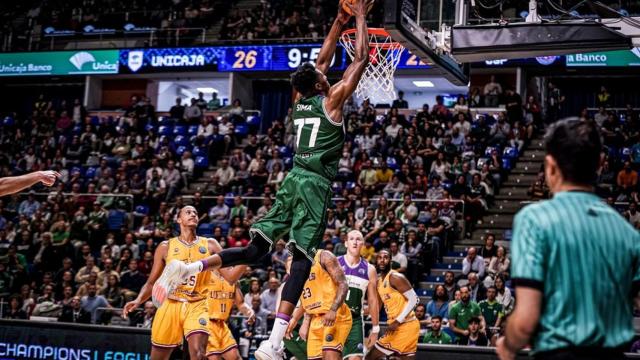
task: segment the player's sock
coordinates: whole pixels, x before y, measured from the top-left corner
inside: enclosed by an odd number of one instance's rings
[[[269,339],[274,349],[278,349],[281,347],[281,343],[283,339],[291,318],[289,315],[282,313],[277,313],[273,328]]]

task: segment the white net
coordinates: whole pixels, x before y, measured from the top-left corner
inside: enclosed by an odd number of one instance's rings
[[[396,42],[385,32],[369,32],[370,50],[369,54],[370,61],[356,89],[356,96],[362,99],[369,99],[372,104],[390,103],[396,99],[396,93],[393,81],[393,77],[401,56],[404,50],[403,46]],[[343,46],[352,60],[354,59],[355,51],[355,32],[351,31],[347,31],[341,35],[340,41]]]

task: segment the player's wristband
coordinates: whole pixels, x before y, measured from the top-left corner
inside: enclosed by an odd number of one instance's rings
[[[374,325],[373,327],[372,325],[372,329],[371,332],[376,334],[380,333],[380,326],[378,325]]]

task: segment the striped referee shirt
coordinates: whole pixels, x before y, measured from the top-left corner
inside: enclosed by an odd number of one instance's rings
[[[538,352],[573,347],[617,347],[631,341],[634,335],[632,320],[633,302],[632,288],[634,282],[640,281],[640,234],[623,217],[594,194],[583,192],[560,192],[551,199],[527,206],[515,216],[512,249],[512,276],[516,285],[537,288],[543,292],[543,302],[538,329],[532,340],[534,351]]]

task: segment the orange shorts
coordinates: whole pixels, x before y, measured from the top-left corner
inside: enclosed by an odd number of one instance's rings
[[[209,334],[206,352],[206,356],[217,355],[221,355],[233,349],[237,348],[237,344],[225,320],[217,320],[211,319],[208,326]]]
[[[206,300],[191,302],[184,302],[168,299],[158,309],[153,320],[151,332],[151,341],[153,346],[165,348],[172,348],[181,345],[184,337],[199,333],[205,334],[209,334],[208,326],[209,318]]]
[[[337,312],[336,319],[334,325],[326,328],[323,324],[323,315],[313,315],[308,333],[307,344],[307,357],[309,360],[314,359],[321,359],[323,350],[329,350],[342,352],[346,341],[351,329],[352,321],[351,311],[344,303]]]
[[[410,321],[403,323],[394,331],[385,333],[375,344],[376,348],[388,356],[390,355],[407,356],[415,355],[417,349],[418,339],[420,331],[420,325],[419,320],[415,319]]]

